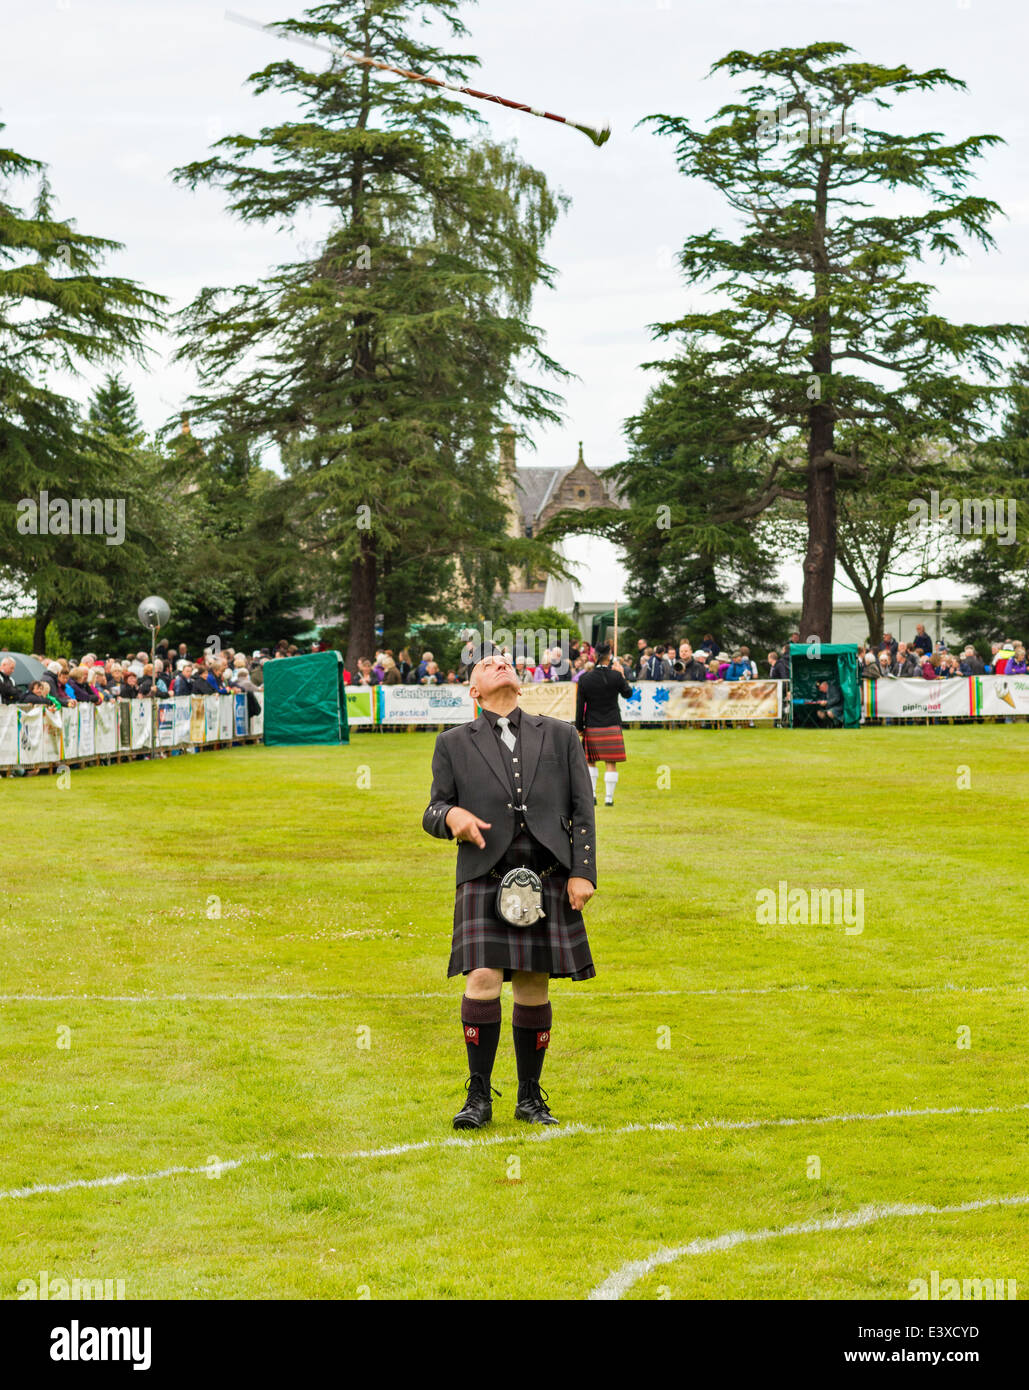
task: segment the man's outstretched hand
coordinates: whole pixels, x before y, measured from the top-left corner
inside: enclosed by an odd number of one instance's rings
[[[483,820],[463,808],[453,807],[447,814],[445,821],[456,841],[462,840],[471,842],[481,849],[486,846],[481,830],[491,828],[491,823]]]
[[[575,911],[580,911],[593,895],[595,891],[594,885],[587,878],[577,877],[569,877],[567,885],[568,898],[571,908]]]

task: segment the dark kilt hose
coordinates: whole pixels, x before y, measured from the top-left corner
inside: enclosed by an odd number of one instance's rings
[[[453,935],[448,977],[485,967],[503,970],[505,982],[510,980],[514,971],[536,972],[576,980],[590,979],[596,975],[582,913],[571,908],[567,893],[568,873],[559,865],[547,873],[547,861],[554,864],[552,857],[532,854],[536,843],[526,830],[518,834],[495,872],[523,865],[536,868],[542,879],[545,917],[529,927],[511,927],[496,914],[495,903],[499,878],[488,874],[457,886]]]
[[[595,728],[588,727],[583,730],[584,752],[589,763],[626,761],[626,756],[621,725]]]

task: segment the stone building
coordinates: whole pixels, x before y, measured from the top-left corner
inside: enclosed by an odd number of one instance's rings
[[[595,471],[585,463],[581,440],[577,459],[572,466],[552,466],[518,465],[515,453],[515,431],[509,424],[500,439],[500,458],[509,510],[508,534],[521,537],[537,537],[554,516],[562,510],[584,510],[599,507],[622,507],[614,481],[606,479],[603,471]],[[575,601],[572,582],[543,575],[523,575],[507,595],[497,597],[509,611],[527,611],[543,606],[552,606],[570,612]],[[559,543],[559,553],[565,554]]]

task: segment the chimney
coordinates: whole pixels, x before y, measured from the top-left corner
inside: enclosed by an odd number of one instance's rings
[[[515,460],[515,431],[513,426],[509,423],[504,426],[500,440],[499,450],[500,462],[502,470],[510,475],[514,473],[516,465]]]

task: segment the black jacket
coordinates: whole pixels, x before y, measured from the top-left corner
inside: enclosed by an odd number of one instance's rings
[[[707,668],[694,656],[689,662],[684,663],[682,671],[673,673],[673,679],[681,681],[691,681],[695,682],[707,680]]]
[[[446,814],[457,805],[491,824],[483,833],[485,848],[481,850],[469,841],[458,842],[457,885],[487,874],[502,858],[515,837],[521,818],[533,837],[556,857],[569,874],[596,883],[595,833],[592,785],[582,747],[573,727],[565,721],[521,711],[520,738],[524,782],[522,797],[525,808],[520,817],[513,809],[511,783],[495,733],[485,715],[438,734],[433,757],[430,802],[423,815],[423,829],[440,839],[454,839],[446,823]]]
[[[14,681],[12,676],[0,672],[0,700],[4,703],[17,703],[24,700],[24,689]]]
[[[777,681],[782,680],[784,681],[789,679],[789,662],[786,657],[780,656],[770,669],[770,673],[768,679]]]
[[[631,687],[621,672],[612,670],[609,665],[598,665],[593,670],[584,672],[577,683],[575,726],[577,730],[621,726],[622,722],[618,698],[619,694],[628,699],[632,693]]]

